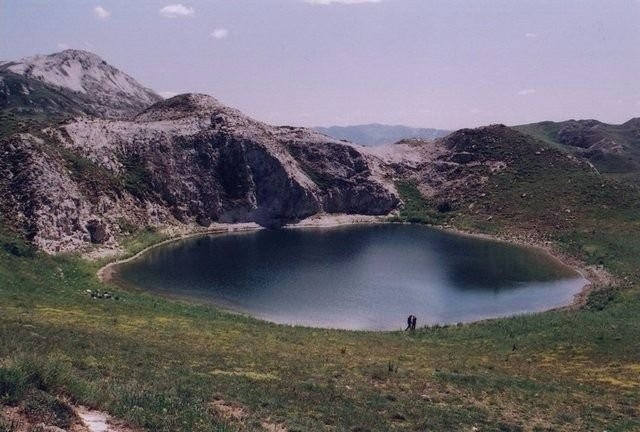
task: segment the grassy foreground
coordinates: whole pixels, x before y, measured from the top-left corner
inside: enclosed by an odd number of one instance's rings
[[[606,213],[610,225],[597,220],[598,233],[586,223],[579,228],[555,233],[556,244],[583,260],[601,264],[621,277],[621,285],[591,294],[585,309],[494,320],[468,325],[420,329],[415,334],[335,331],[274,325],[209,307],[162,299],[142,292],[121,290],[99,283],[95,274],[101,263],[90,263],[74,256],[48,256],[36,253],[10,235],[2,235],[0,253],[0,406],[17,406],[30,415],[64,427],[69,417],[65,407],[68,402],[99,408],[138,427],[154,431],[197,431],[274,430],[307,431],[467,430],[496,431],[594,430],[621,431],[640,430],[640,275],[640,226],[626,213]],[[152,233],[144,232],[129,242],[131,253],[160,239]],[[115,290],[119,301],[92,299],[85,290]],[[414,196],[413,212],[437,212]],[[0,421],[0,431],[12,430],[11,424]],[[411,185],[404,185],[405,193],[412,193]],[[471,219],[458,218],[469,225]]]

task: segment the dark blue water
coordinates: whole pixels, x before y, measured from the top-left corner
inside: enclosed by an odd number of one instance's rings
[[[176,242],[153,249],[138,259],[119,266],[119,279],[151,291],[209,302],[279,323],[350,329],[400,329],[410,313],[418,316],[418,326],[439,323],[452,323],[538,311],[568,304],[587,281],[540,250],[448,233],[415,225],[374,225],[315,229],[266,230],[248,233],[204,236]]]

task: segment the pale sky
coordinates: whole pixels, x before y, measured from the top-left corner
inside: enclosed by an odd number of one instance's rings
[[[344,125],[374,122],[451,129],[494,123],[517,124],[539,121],[592,118],[617,124],[640,115],[640,0],[183,0],[179,1],[135,0],[0,0],[0,61],[50,53],[69,47],[92,51],[147,86],[163,94],[204,92],[264,122],[308,126]]]

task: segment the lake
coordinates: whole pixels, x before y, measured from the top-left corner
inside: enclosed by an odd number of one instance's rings
[[[408,314],[417,315],[418,326],[462,322],[540,311],[569,304],[587,282],[579,273],[560,263],[542,250],[446,232],[417,225],[381,224],[320,228],[271,230],[195,237],[163,245],[152,249],[136,259],[119,265],[116,277],[122,282],[165,295],[183,297],[217,305],[277,323],[344,329],[394,330],[404,328]]]

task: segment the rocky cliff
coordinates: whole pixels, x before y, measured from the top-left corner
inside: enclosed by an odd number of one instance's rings
[[[38,132],[14,135],[1,143],[0,181],[4,219],[22,232],[40,248],[47,251],[77,250],[91,243],[115,244],[118,234],[132,226],[196,223],[207,227],[212,221],[231,222],[253,221],[266,226],[277,226],[322,212],[335,213],[386,214],[397,208],[400,202],[393,186],[391,171],[380,159],[349,144],[332,139],[308,129],[270,126],[251,119],[205,95],[187,94],[157,103],[129,120],[114,120],[82,117]]]
[[[42,112],[41,121],[14,127],[0,117],[0,164],[0,226],[20,233],[39,248],[48,252],[81,250],[93,244],[115,247],[122,235],[146,226],[208,226],[213,222],[253,222],[273,228],[320,213],[385,215],[403,208],[396,187],[409,192],[435,217],[425,222],[442,223],[457,216],[483,222],[501,218],[527,229],[541,222],[553,226],[572,226],[575,212],[609,189],[586,155],[566,148],[618,153],[602,133],[619,141],[625,155],[636,155],[637,120],[612,128],[589,122],[529,125],[520,131],[500,125],[460,130],[437,140],[408,139],[395,144],[367,148],[328,137],[310,129],[282,126],[271,126],[252,119],[206,95],[184,94],[164,101],[91,53],[68,51],[59,54],[0,64],[0,104],[4,93],[11,115],[23,121],[16,113]],[[61,121],[60,112],[76,116]],[[566,191],[562,197],[554,189]]]

